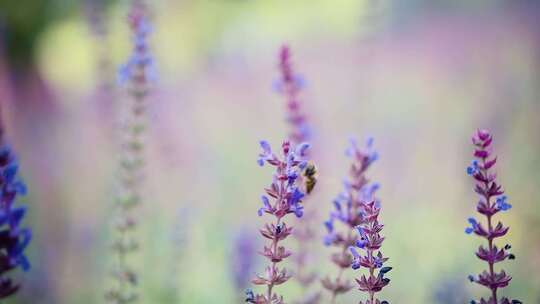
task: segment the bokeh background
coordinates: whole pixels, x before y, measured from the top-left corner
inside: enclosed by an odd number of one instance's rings
[[[306,80],[303,103],[313,129],[314,158],[319,167],[319,186],[309,205],[319,215],[317,230],[322,238],[324,220],[347,172],[348,161],[344,154],[349,135],[362,139],[373,136],[381,157],[369,174],[380,183],[386,239],[384,251],[390,258],[392,284],[384,290],[383,297],[393,303],[465,303],[469,297],[486,294],[486,290],[467,282],[466,276],[486,267],[472,253],[482,240],[463,234],[467,217],[473,213],[476,199],[465,170],[471,155],[470,137],[477,127],[492,129],[499,158],[498,173],[514,208],[501,216],[512,227],[507,239],[518,259],[503,264],[514,280],[504,293],[527,303],[540,303],[540,118],[540,7],[536,1],[353,0],[271,1],[240,0],[158,1],[150,3],[154,28],[151,42],[158,73],[150,103],[145,201],[139,212],[142,251],[136,256],[144,303],[240,303],[243,293],[234,283],[235,244],[240,237],[261,246],[257,230],[266,219],[257,217],[259,196],[271,177],[271,170],[256,166],[257,142],[264,137],[277,146],[287,133],[284,101],[271,87],[277,76],[277,50],[286,41],[292,48],[295,67]],[[25,287],[9,304],[81,304],[102,302],[104,288],[109,284],[111,214],[117,168],[116,135],[118,108],[127,101],[125,91],[116,84],[116,69],[130,54],[130,36],[126,21],[128,1],[95,2],[18,0],[0,2],[0,97],[7,136],[19,155],[23,175],[31,193],[24,200],[30,207],[28,223],[36,234],[29,251],[33,269],[20,277]],[[336,272],[328,257],[332,252],[321,243],[312,244],[311,268],[322,276]],[[279,288],[288,299],[297,299],[302,291],[295,282]],[[339,303],[357,303],[362,294],[353,290]],[[251,273],[263,269],[263,259],[256,255]]]

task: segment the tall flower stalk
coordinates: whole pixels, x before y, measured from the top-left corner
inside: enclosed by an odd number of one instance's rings
[[[289,46],[285,45],[281,47],[279,54],[279,64],[280,78],[275,85],[277,91],[284,96],[286,103],[287,115],[286,119],[289,124],[289,139],[292,143],[297,144],[305,142],[311,138],[311,131],[305,115],[303,112],[302,104],[300,98],[300,94],[304,86],[304,81],[302,77],[294,71],[291,58],[292,56]]]
[[[263,237],[269,241],[268,247],[266,244],[260,254],[266,257],[269,262],[264,274],[258,276],[251,282],[256,285],[266,285],[266,292],[257,294],[250,290],[246,291],[246,302],[257,304],[284,304],[284,298],[275,292],[274,288],[288,281],[291,276],[285,268],[281,268],[277,265],[293,253],[280,244],[292,233],[293,228],[285,223],[284,218],[289,214],[293,214],[300,218],[303,214],[302,200],[306,196],[299,178],[301,172],[307,167],[306,153],[309,146],[306,142],[293,148],[287,140],[281,145],[281,158],[273,153],[270,144],[265,141],[260,141],[262,151],[257,162],[262,166],[266,163],[276,168],[270,187],[265,189],[266,194],[261,197],[263,205],[258,211],[259,217],[268,214],[273,217],[273,221],[260,230]]]
[[[121,67],[119,74],[121,83],[126,85],[130,96],[123,125],[121,149],[119,191],[116,201],[116,211],[114,223],[114,239],[112,248],[115,259],[115,266],[112,272],[116,284],[106,292],[106,300],[110,303],[121,304],[134,303],[138,301],[138,293],[136,289],[138,276],[132,265],[130,260],[139,247],[135,234],[137,223],[133,215],[135,208],[141,204],[144,157],[144,143],[143,138],[146,120],[146,105],[149,88],[152,66],[152,60],[148,47],[147,38],[150,31],[146,6],[140,1],[135,0],[131,4],[128,20],[133,36],[133,51],[127,63]]]
[[[285,45],[281,47],[279,54],[279,64],[280,78],[276,84],[276,89],[284,98],[286,102],[286,120],[289,126],[289,141],[293,144],[298,144],[311,141],[311,130],[303,110],[300,94],[304,86],[304,82],[301,76],[295,73],[291,59],[292,55],[289,47]],[[294,278],[298,281],[305,291],[310,287],[317,277],[316,273],[307,269],[308,257],[310,253],[309,244],[316,238],[316,234],[313,228],[315,226],[316,210],[312,208],[308,208],[302,221],[299,222],[293,234],[298,243],[297,252],[293,258],[296,265],[296,271]],[[304,179],[313,187],[316,182],[316,170],[314,166],[310,166],[302,174]],[[299,302],[302,303],[307,303],[311,304],[318,303],[320,295],[315,294],[307,296]],[[308,187],[307,194],[310,194],[312,188]]]
[[[380,251],[376,254],[375,250],[379,249],[383,239],[378,234],[382,229],[382,225],[378,224],[377,219],[380,208],[380,201],[374,196],[379,187],[378,183],[370,182],[366,174],[372,163],[378,159],[378,153],[373,150],[373,139],[369,138],[364,148],[360,148],[354,139],[345,153],[351,158],[352,162],[349,172],[349,178],[344,181],[344,189],[333,202],[334,208],[325,224],[328,233],[324,238],[325,246],[331,246],[337,249],[330,259],[338,268],[338,275],[332,278],[328,276],[322,280],[323,287],[331,293],[331,303],[335,303],[337,296],[348,292],[355,286],[344,276],[344,272],[350,267],[357,269],[363,266],[369,269],[370,277],[365,279],[370,282],[374,280],[375,270],[381,267],[386,258],[382,258]],[[367,250],[364,259],[359,255],[354,246]],[[358,281],[360,290],[365,290],[364,276]],[[372,292],[369,297],[374,296]],[[372,303],[377,303],[370,299]]]
[[[368,294],[368,300],[360,301],[359,304],[388,304],[386,300],[381,301],[376,297],[376,293],[380,291],[389,284],[390,279],[384,276],[393,268],[384,265],[388,258],[384,257],[380,249],[384,240],[380,233],[384,226],[377,220],[380,212],[380,204],[376,201],[370,201],[362,206],[364,219],[363,223],[356,227],[360,238],[354,246],[350,248],[353,258],[352,269],[359,269],[362,267],[367,268],[368,272],[367,275],[362,273],[361,277],[355,279],[358,285],[358,289]],[[362,249],[361,253],[357,252],[356,248]]]
[[[509,231],[509,227],[503,225],[500,221],[495,225],[494,216],[500,212],[508,211],[512,206],[507,202],[507,198],[501,185],[496,181],[496,175],[493,171],[497,158],[492,156],[491,146],[493,138],[489,131],[485,130],[478,130],[471,139],[474,146],[474,150],[473,154],[474,158],[467,170],[467,174],[473,177],[475,181],[475,185],[474,189],[480,198],[476,206],[477,212],[486,218],[483,222],[472,217],[468,219],[470,226],[465,229],[466,234],[475,234],[486,240],[487,244],[487,249],[484,245],[480,245],[475,255],[481,260],[487,262],[489,268],[476,275],[469,275],[470,281],[484,286],[490,290],[490,295],[488,299],[481,298],[479,301],[471,300],[472,304],[478,303],[483,304],[518,304],[523,302],[517,300],[510,300],[505,297],[500,297],[498,290],[507,286],[510,282],[512,278],[503,270],[497,272],[494,265],[507,259],[514,260],[516,256],[510,252],[511,247],[508,243],[499,249],[495,243],[495,239],[503,237]]]
[[[16,293],[19,289],[20,285],[14,282],[10,275],[12,271],[19,268],[24,271],[28,271],[30,267],[30,263],[24,253],[32,237],[30,228],[23,227],[22,222],[26,214],[26,207],[17,203],[17,198],[21,195],[25,195],[27,191],[25,185],[18,175],[18,163],[12,149],[4,141],[2,129],[0,132],[0,300],[10,297]]]

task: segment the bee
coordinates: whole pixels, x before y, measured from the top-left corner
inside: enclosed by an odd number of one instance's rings
[[[304,178],[304,182],[307,194],[310,194],[314,188],[317,182],[317,170],[316,166],[312,163],[309,163],[304,170],[303,174]]]

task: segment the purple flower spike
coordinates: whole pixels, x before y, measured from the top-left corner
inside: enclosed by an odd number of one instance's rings
[[[309,125],[306,113],[308,108],[304,107],[304,103],[301,95],[306,83],[305,79],[294,70],[292,60],[292,54],[291,49],[285,45],[279,50],[278,59],[278,66],[280,74],[279,79],[274,82],[274,90],[281,95],[285,102],[286,118],[289,128],[288,135],[288,139],[292,144],[297,145],[297,154],[303,157],[308,157],[309,145],[305,143],[311,139],[311,126]],[[317,304],[321,294],[310,295],[308,291],[309,287],[316,281],[317,275],[314,271],[307,269],[311,255],[311,245],[317,237],[316,233],[313,228],[317,225],[316,220],[316,209],[310,208],[306,211],[303,207],[295,209],[295,215],[303,218],[295,228],[294,238],[298,244],[298,252],[296,253],[293,261],[296,267],[294,279],[301,285],[304,294],[301,299],[294,302],[304,303]],[[302,171],[301,179],[305,181],[305,193],[310,194],[316,183],[316,169],[312,164],[310,165],[306,160],[297,165]],[[314,207],[312,204],[307,205]]]
[[[149,81],[155,80],[156,76],[154,61],[149,51],[148,37],[151,32],[151,28],[145,6],[141,0],[135,0],[132,5],[128,20],[133,36],[133,50],[127,62],[122,65],[118,72],[118,79],[120,84],[126,84],[129,82],[136,85],[139,89],[146,90]]]
[[[510,282],[512,278],[502,269],[499,273],[495,269],[495,264],[503,261],[507,259],[514,259],[515,255],[510,252],[511,246],[507,245],[502,248],[498,248],[495,244],[495,239],[502,237],[508,232],[509,228],[504,226],[500,221],[496,225],[493,220],[494,216],[501,211],[507,211],[512,207],[507,201],[507,196],[503,195],[504,191],[496,179],[496,174],[490,171],[496,163],[496,158],[492,157],[491,146],[493,138],[489,131],[485,130],[478,130],[471,140],[474,146],[473,156],[476,157],[467,168],[467,174],[471,176],[475,182],[475,192],[481,197],[476,206],[477,212],[486,217],[487,227],[479,223],[476,219],[472,218],[468,219],[470,226],[465,229],[465,233],[469,234],[473,233],[487,240],[487,248],[482,245],[478,248],[476,255],[478,258],[488,263],[488,270],[485,270],[476,276],[470,274],[468,277],[471,282],[484,286],[490,290],[490,295],[488,299],[481,298],[479,301],[471,300],[470,303],[475,304],[517,304],[522,302],[518,300],[510,300],[505,297],[499,297],[498,290],[507,286]]]
[[[363,266],[370,269],[370,277],[363,275],[357,280],[360,290],[369,292],[371,298],[365,303],[384,303],[374,299],[374,294],[388,284],[389,280],[383,276],[386,272],[379,271],[379,275],[375,275],[375,269],[380,268],[388,258],[383,257],[379,249],[385,237],[379,235],[383,226],[377,220],[380,209],[380,202],[374,195],[379,188],[380,184],[370,182],[366,176],[366,172],[374,161],[378,158],[378,154],[373,148],[374,138],[368,139],[364,148],[359,148],[356,140],[351,137],[349,146],[346,151],[346,155],[351,158],[352,162],[349,179],[344,181],[344,189],[333,202],[334,210],[330,213],[330,218],[325,224],[329,233],[324,238],[325,245],[331,245],[340,249],[332,255],[332,261],[340,270],[339,275],[334,278],[327,277],[322,280],[323,287],[331,292],[331,303],[335,303],[337,296],[348,291],[354,287],[351,282],[342,278],[343,272],[349,268],[356,270]],[[332,229],[328,229],[328,222],[332,222],[335,218],[344,228],[339,230],[332,225]],[[357,249],[361,250],[364,254],[358,253]]]
[[[264,206],[257,212],[261,216],[265,213],[272,215],[274,219],[273,223],[267,224],[260,231],[264,238],[270,240],[270,244],[259,253],[269,260],[269,264],[264,274],[259,275],[251,282],[256,285],[267,285],[267,292],[263,294],[256,294],[251,291],[246,292],[246,302],[257,304],[283,304],[285,300],[274,291],[274,287],[288,281],[291,276],[285,268],[279,268],[277,264],[289,257],[292,253],[279,243],[286,239],[292,232],[293,228],[286,225],[284,218],[289,214],[294,214],[298,217],[302,217],[303,213],[302,201],[306,194],[301,189],[300,171],[303,170],[298,166],[305,161],[305,148],[300,147],[291,147],[290,142],[284,142],[282,146],[282,157],[278,159],[276,155],[269,156],[271,152],[270,145],[262,140],[261,145],[263,149],[262,157],[275,169],[271,185],[265,189],[266,194],[261,197]]]
[[[384,257],[380,249],[385,238],[379,234],[384,227],[378,220],[380,209],[380,204],[373,200],[362,204],[362,212],[363,220],[357,229],[360,237],[356,242],[357,247],[361,249],[363,253],[353,259],[353,270],[355,265],[359,265],[368,269],[367,276],[363,274],[356,280],[359,290],[367,293],[369,298],[365,302],[361,301],[359,303],[368,304],[383,303],[387,301],[381,301],[376,298],[376,293],[380,291],[389,284],[390,279],[384,276],[393,268],[384,265],[388,258]]]
[[[15,294],[19,290],[20,285],[16,283],[9,277],[9,273],[17,268],[27,272],[30,268],[30,263],[25,255],[25,251],[31,240],[32,234],[30,229],[22,226],[23,219],[26,214],[26,207],[21,205],[17,206],[17,198],[26,193],[26,187],[23,182],[19,179],[18,172],[18,164],[14,154],[9,146],[3,143],[2,132],[0,129],[0,141],[3,145],[0,149],[0,266],[0,299],[5,299]]]
[[[111,272],[115,284],[110,284],[105,294],[106,303],[136,303],[140,297],[138,290],[139,274],[134,270],[132,258],[139,248],[139,244],[135,232],[138,222],[135,217],[135,209],[142,203],[144,174],[145,152],[144,133],[146,129],[148,96],[150,92],[151,83],[155,78],[154,65],[148,40],[151,30],[148,8],[142,0],[131,0],[127,20],[132,36],[132,52],[124,65],[120,67],[119,77],[129,96],[129,100],[122,109],[126,114],[122,123],[123,127],[120,139],[120,162],[118,186],[119,190],[115,202],[115,208],[112,243],[111,247],[115,263]]]
[[[302,111],[302,104],[299,98],[300,93],[303,87],[305,82],[302,77],[294,72],[291,60],[291,49],[286,45],[281,48],[279,56],[279,68],[281,73],[281,77],[276,86],[278,92],[282,94],[286,98],[287,106],[287,120],[291,126],[290,131],[289,139],[296,144],[298,144],[310,140],[311,134],[311,129],[306,119],[306,115]]]

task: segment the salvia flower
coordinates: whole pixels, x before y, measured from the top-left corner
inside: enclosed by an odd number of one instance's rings
[[[507,259],[515,259],[514,254],[510,253],[511,245],[506,245],[501,248],[497,247],[494,242],[495,239],[502,237],[508,232],[509,227],[504,226],[501,222],[495,223],[493,217],[500,212],[508,211],[512,207],[508,202],[501,185],[496,181],[496,175],[493,171],[497,158],[492,156],[491,146],[493,138],[489,131],[485,130],[478,130],[472,138],[472,142],[474,146],[474,159],[466,171],[475,181],[474,191],[481,197],[476,206],[477,212],[485,217],[485,221],[481,221],[471,217],[468,220],[469,226],[464,230],[468,234],[475,234],[487,240],[487,247],[481,245],[476,252],[476,256],[480,259],[488,263],[488,269],[477,275],[469,275],[468,279],[472,282],[482,285],[489,289],[491,293],[488,299],[481,298],[479,301],[473,300],[469,302],[473,304],[515,304],[522,303],[518,300],[511,300],[505,297],[499,297],[498,290],[507,286],[512,278],[503,270],[497,272],[494,265]]]
[[[145,129],[147,97],[151,78],[150,71],[152,63],[147,41],[149,30],[149,24],[146,6],[140,1],[135,0],[131,4],[128,20],[133,35],[134,45],[133,52],[127,64],[121,68],[120,74],[128,89],[130,100],[125,119],[121,146],[120,161],[120,187],[116,201],[116,215],[114,223],[114,235],[112,247],[116,262],[112,275],[116,283],[107,291],[105,299],[110,303],[119,304],[135,303],[138,299],[136,288],[138,281],[138,275],[130,263],[130,258],[139,247],[138,241],[134,238],[134,233],[137,223],[133,216],[134,209],[141,203],[144,159],[144,144],[143,137]]]
[[[305,115],[302,110],[302,104],[299,96],[304,84],[303,78],[294,71],[291,60],[291,50],[287,45],[283,45],[279,53],[279,68],[281,76],[275,85],[276,90],[283,95],[286,101],[287,113],[287,121],[290,125],[289,139],[292,143],[297,144],[303,142],[309,141],[311,136],[311,131]]]
[[[263,237],[269,240],[268,246],[264,246],[260,254],[268,259],[269,263],[265,270],[264,274],[260,274],[251,282],[256,285],[266,285],[266,293],[256,294],[249,289],[246,293],[246,302],[257,304],[284,304],[284,299],[274,291],[274,287],[288,281],[291,276],[285,268],[279,268],[278,264],[293,254],[279,243],[286,239],[292,232],[293,228],[285,223],[284,218],[290,214],[302,218],[303,212],[302,200],[304,196],[301,183],[298,177],[300,172],[307,164],[306,155],[309,144],[303,144],[293,147],[287,140],[281,145],[280,157],[273,152],[267,141],[260,141],[262,152],[259,156],[259,165],[262,158],[262,164],[268,164],[275,167],[275,172],[270,186],[265,189],[266,194],[262,197],[262,208],[257,212],[260,216],[267,214],[273,217],[273,223],[268,223],[260,231]]]
[[[120,84],[126,84],[130,82],[134,86],[145,88],[149,81],[155,80],[156,77],[155,70],[154,60],[149,50],[148,36],[152,33],[152,28],[148,19],[148,15],[146,7],[141,0],[134,0],[128,18],[133,37],[133,47],[132,52],[127,62],[122,65],[119,70],[118,77]]]
[[[355,245],[349,248],[353,257],[352,268],[357,269],[366,268],[367,272],[356,279],[359,290],[368,294],[368,300],[358,302],[361,304],[379,304],[387,303],[387,301],[381,301],[376,297],[376,293],[381,291],[391,280],[385,276],[393,268],[384,265],[388,258],[383,255],[380,249],[385,238],[380,234],[384,226],[378,220],[380,209],[380,203],[374,200],[363,203],[361,207],[363,219],[361,224],[356,228],[360,237],[357,241]]]
[[[383,238],[378,235],[383,226],[377,223],[377,218],[380,207],[380,202],[375,196],[376,191],[380,188],[379,184],[372,182],[367,178],[366,173],[372,163],[378,159],[378,154],[373,148],[373,139],[369,138],[364,147],[360,148],[355,140],[351,139],[346,154],[352,161],[349,178],[344,181],[344,189],[333,202],[333,209],[328,220],[324,222],[327,234],[324,238],[324,245],[339,248],[337,252],[332,255],[332,262],[340,269],[336,278],[326,277],[322,282],[323,286],[331,292],[331,300],[333,304],[338,295],[347,292],[353,288],[353,284],[348,280],[343,278],[344,271],[348,268],[358,269],[362,266],[367,267],[380,268],[387,259],[382,257],[382,253],[374,254],[374,249],[371,242],[377,242],[380,248]],[[362,257],[354,247],[369,251],[370,256]],[[362,290],[368,287],[362,282],[357,280]],[[374,224],[378,229],[372,230]],[[383,273],[382,280],[386,281]]]
[[[275,88],[277,92],[284,97],[286,105],[286,120],[289,126],[289,132],[288,139],[293,144],[299,144],[311,140],[311,129],[308,123],[300,97],[300,94],[304,86],[304,81],[302,77],[294,71],[291,58],[291,50],[287,45],[283,45],[279,51],[278,66],[280,74],[280,78],[275,83]],[[298,244],[296,253],[294,259],[296,270],[294,278],[298,281],[305,291],[317,279],[317,274],[306,267],[309,261],[310,254],[309,245],[317,237],[314,230],[316,214],[316,210],[311,209],[298,224],[293,235]],[[316,169],[312,164],[303,171],[302,178],[305,184],[306,194],[310,194],[317,181],[316,176]],[[314,294],[312,295],[305,292],[305,297],[297,303],[307,303],[312,304],[317,303],[320,295]]]
[[[25,195],[27,190],[25,185],[18,175],[18,164],[14,154],[9,146],[5,144],[0,149],[0,299],[6,298],[16,293],[19,288],[19,284],[15,283],[7,274],[13,270],[19,268],[24,271],[28,271],[30,267],[29,261],[25,255],[25,251],[32,237],[30,228],[23,227],[22,222],[26,214],[26,207],[22,205],[17,205],[17,198],[21,195]]]

